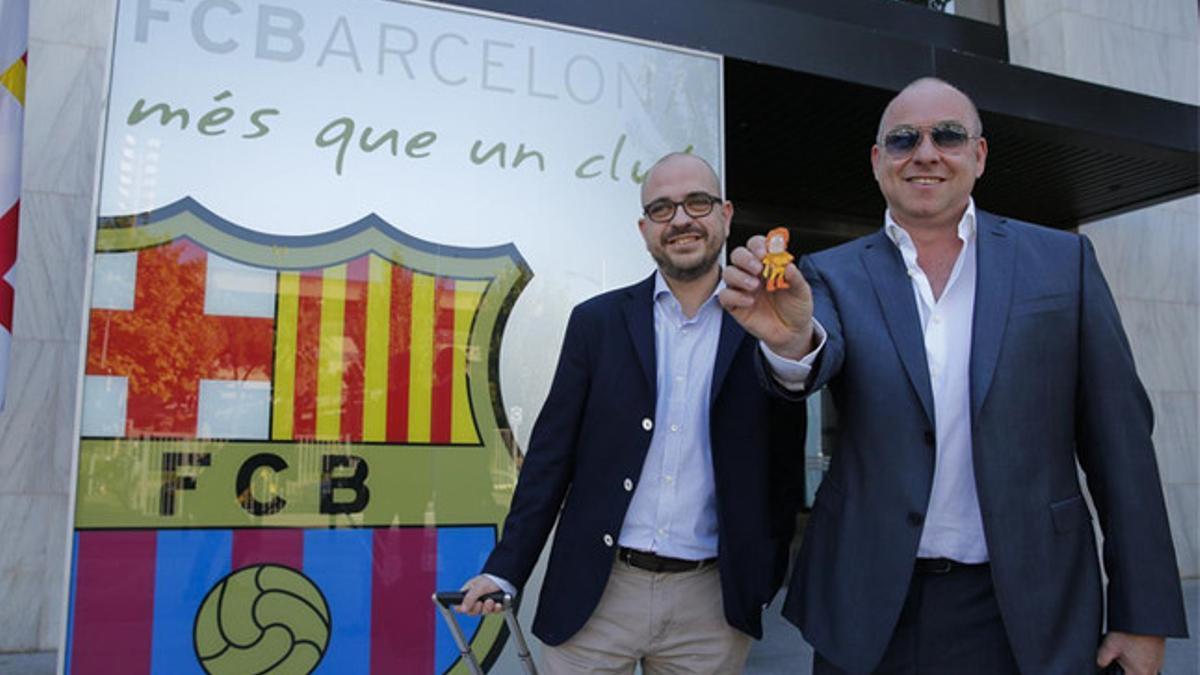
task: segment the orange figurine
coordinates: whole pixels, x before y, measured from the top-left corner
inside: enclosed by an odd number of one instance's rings
[[[786,251],[789,239],[789,230],[785,227],[778,227],[769,231],[766,238],[767,242],[767,252],[762,261],[764,266],[762,274],[767,280],[767,291],[772,292],[778,289],[790,287],[784,279],[785,267],[794,260],[793,256]]]

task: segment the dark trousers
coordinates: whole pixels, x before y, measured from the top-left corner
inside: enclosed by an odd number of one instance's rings
[[[917,565],[899,621],[881,662],[872,673],[882,675],[1019,675],[994,594],[988,565],[953,566],[949,571],[940,571],[939,565]],[[849,675],[817,653],[814,658],[813,675]]]

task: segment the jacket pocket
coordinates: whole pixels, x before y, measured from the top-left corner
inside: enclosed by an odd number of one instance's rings
[[[1056,532],[1065,533],[1075,529],[1091,521],[1091,515],[1087,505],[1082,495],[1076,496],[1050,504],[1051,515]]]
[[[1027,298],[1014,301],[1010,313],[1011,317],[1068,309],[1074,301],[1076,296],[1072,293],[1059,293],[1031,298]]]

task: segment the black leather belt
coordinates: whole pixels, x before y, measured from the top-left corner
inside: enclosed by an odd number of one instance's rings
[[[946,558],[917,558],[915,564],[915,572],[919,574],[927,574],[936,575],[947,574],[955,571],[971,569],[981,569],[986,567],[989,563],[964,563]]]
[[[717,558],[710,558],[702,560],[689,560],[659,556],[655,554],[625,547],[619,547],[617,555],[618,559],[633,567],[656,573],[670,573],[696,570],[705,568],[715,563]]]

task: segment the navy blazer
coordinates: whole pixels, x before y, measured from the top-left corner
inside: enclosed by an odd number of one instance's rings
[[[995,593],[1017,663],[1025,674],[1096,673],[1095,655],[1102,629],[1103,593],[1090,512],[1081,491],[1075,460],[1084,471],[1105,538],[1104,568],[1108,576],[1107,629],[1177,637],[1186,631],[1180,584],[1151,437],[1152,413],[1114,303],[1087,238],[978,212],[977,217],[977,278],[969,372],[973,462]],[[802,271],[814,290],[815,315],[829,335],[814,369],[809,391],[828,384],[840,419],[832,463],[817,495],[783,611],[820,653],[850,672],[868,672],[879,663],[901,611],[913,569],[934,472],[934,410],[919,316],[911,283],[898,249],[881,231],[802,260]]]
[[[532,631],[547,644],[558,645],[573,636],[587,621],[599,601],[614,562],[618,538],[633,492],[625,488],[625,480],[639,481],[651,438],[656,399],[656,377],[652,275],[641,283],[597,296],[577,306],[571,314],[552,387],[535,425],[500,541],[483,569],[523,587],[556,520],[557,526]],[[761,610],[781,585],[796,512],[803,497],[803,453],[796,450],[804,429],[804,404],[771,396],[757,381],[755,361],[759,357],[757,343],[727,314],[723,315],[710,396],[710,431],[718,517],[718,560],[725,616],[730,625],[755,637],[761,637]]]

